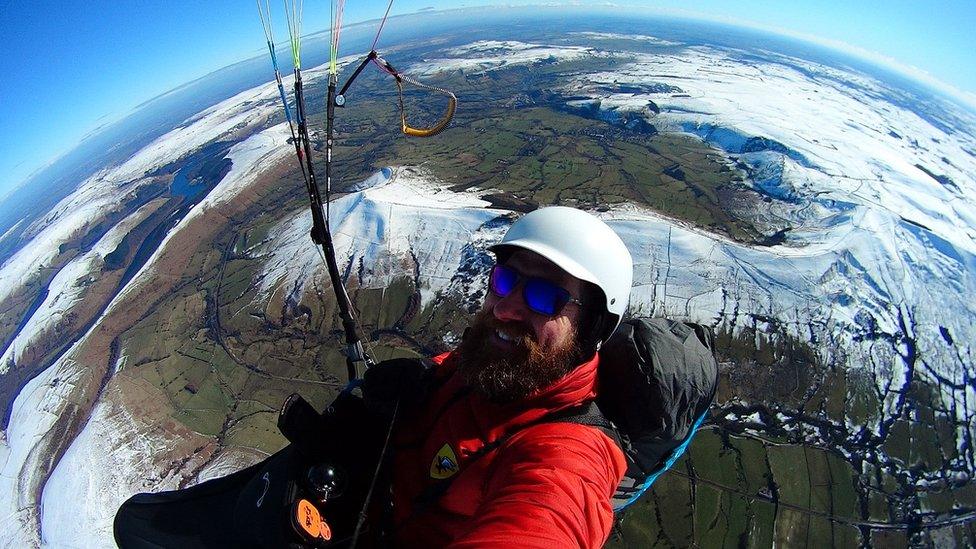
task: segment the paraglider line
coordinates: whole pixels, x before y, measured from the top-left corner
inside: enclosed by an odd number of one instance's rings
[[[393,4],[394,0],[390,0],[388,6],[377,31],[372,44],[370,48],[371,51],[375,51],[378,40],[383,29]]]

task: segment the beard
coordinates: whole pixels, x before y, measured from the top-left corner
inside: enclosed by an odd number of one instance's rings
[[[580,354],[576,332],[570,335],[570,340],[556,348],[544,347],[534,340],[531,328],[518,322],[506,322],[497,320],[489,310],[482,310],[474,320],[457,351],[459,357],[457,370],[471,388],[497,403],[507,403],[523,399],[535,392],[551,385],[574,369],[580,362]],[[513,347],[506,351],[492,344],[491,338],[497,329],[512,336]]]

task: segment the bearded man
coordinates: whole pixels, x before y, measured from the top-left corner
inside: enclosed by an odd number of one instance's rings
[[[551,206],[527,214],[513,224],[500,243],[490,248],[496,257],[483,306],[457,349],[434,359],[435,365],[428,375],[428,392],[420,403],[403,411],[393,438],[393,537],[397,546],[416,547],[599,547],[607,540],[614,520],[610,499],[627,466],[620,447],[600,429],[584,424],[553,421],[561,412],[576,410],[595,399],[600,346],[616,328],[627,306],[632,279],[632,258],[620,238],[603,222],[582,210]]]

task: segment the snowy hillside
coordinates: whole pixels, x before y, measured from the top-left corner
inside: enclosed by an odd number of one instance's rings
[[[624,63],[610,72],[580,73],[562,85],[571,105],[596,104],[609,120],[626,112],[638,112],[659,129],[692,133],[727,152],[749,175],[750,184],[768,199],[763,209],[747,213],[772,233],[783,230],[782,245],[750,249],[675,227],[663,231],[659,222],[644,219],[645,224],[627,222],[640,268],[635,277],[634,312],[680,315],[710,323],[740,326],[755,322],[751,316],[767,316],[782,322],[795,337],[819,342],[817,353],[872,372],[890,410],[899,399],[898,389],[916,373],[942,385],[962,425],[976,407],[976,367],[970,343],[976,335],[976,306],[970,298],[976,291],[976,118],[945,103],[939,116],[909,108],[909,96],[869,76],[774,53],[697,46],[661,55],[613,51]],[[491,71],[502,65],[533,63],[543,53],[558,61],[577,58],[579,47],[507,42],[477,42],[466,47],[465,63],[473,71]],[[433,61],[424,68],[429,72],[457,70],[456,61]],[[960,444],[973,439],[972,427],[960,431]],[[642,219],[629,212],[614,216]]]

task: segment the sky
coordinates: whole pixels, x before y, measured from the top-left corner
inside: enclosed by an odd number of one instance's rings
[[[29,175],[77,145],[86,135],[103,125],[120,119],[146,100],[235,62],[265,53],[266,49],[255,5],[251,0],[114,0],[0,0],[0,198],[24,182]],[[792,0],[788,1],[730,0],[621,0],[607,5],[636,5],[650,12],[696,17],[760,28],[815,41],[898,67],[967,100],[976,109],[976,11],[974,0],[910,1]],[[390,13],[405,14],[431,8],[437,9],[489,5],[530,5],[544,2],[515,0],[397,0]],[[348,0],[343,21],[348,24],[381,17],[387,2]],[[303,31],[309,33],[329,28],[329,2],[310,0],[305,7]],[[277,42],[284,43],[286,35],[280,2],[273,2]],[[596,2],[546,2],[546,4],[591,5]]]

